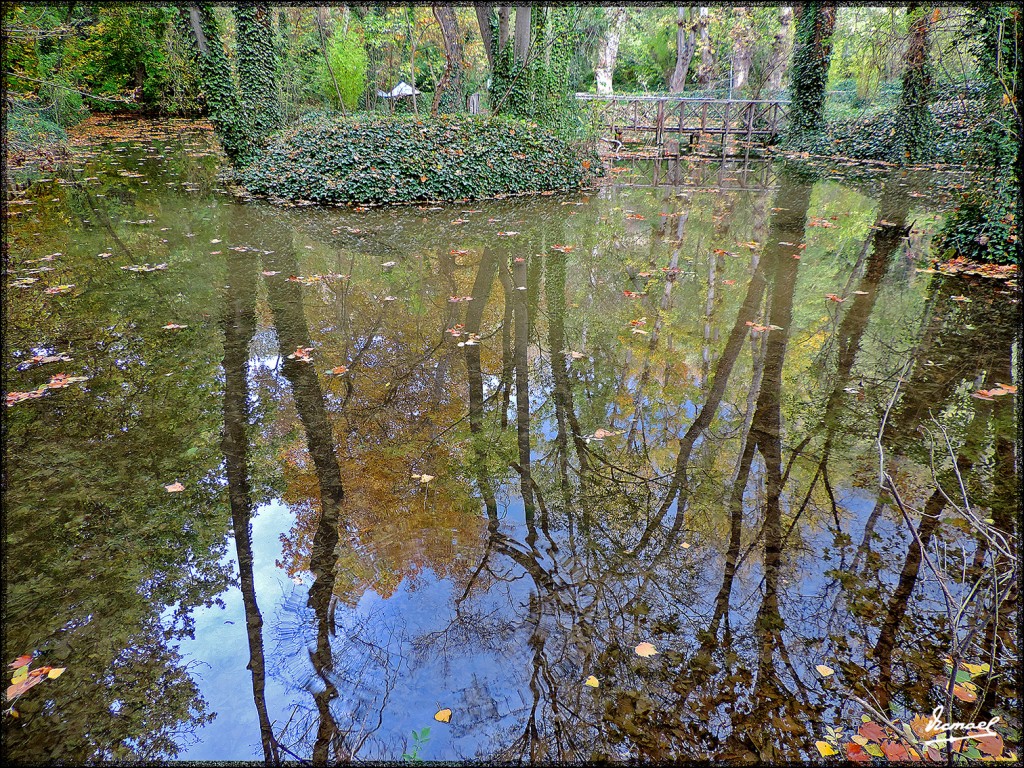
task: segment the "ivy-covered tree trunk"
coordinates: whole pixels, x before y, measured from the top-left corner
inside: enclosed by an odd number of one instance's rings
[[[262,145],[270,134],[279,128],[282,122],[282,113],[276,78],[276,54],[270,9],[267,5],[236,6],[234,13],[236,23],[237,57],[240,103],[243,115],[247,119],[252,140],[258,145]]]
[[[802,8],[797,23],[791,73],[792,84],[787,143],[792,148],[806,150],[820,148],[824,135],[824,108],[829,67],[832,50],[831,38],[834,31],[836,19],[836,8],[835,4],[809,3]]]
[[[249,144],[244,122],[240,118],[239,99],[220,37],[219,23],[214,11],[209,5],[197,6],[193,5],[178,10],[190,26],[199,52],[199,75],[209,117],[225,152],[231,162],[236,163],[245,152]]]
[[[932,83],[931,70],[928,60],[930,26],[932,22],[932,11],[913,3],[907,7],[909,41],[904,59],[905,67],[902,80],[902,88],[896,118],[896,129],[892,151],[892,159],[897,162],[924,162],[932,159],[935,153],[936,123],[929,107],[932,96]]]
[[[790,47],[792,43],[793,7],[784,5],[779,12],[779,18],[780,28],[775,37],[768,66],[768,76],[767,81],[768,89],[775,92],[780,91],[788,68]]]
[[[595,72],[596,90],[598,94],[610,94],[613,90],[612,82],[621,36],[622,28],[627,16],[627,9],[622,7],[606,8],[606,15],[608,27],[600,42]]]
[[[239,83],[235,84],[220,36],[219,22],[213,8],[206,4],[179,9],[191,27],[199,52],[199,73],[211,121],[229,159],[234,165],[245,165],[251,157],[265,142],[270,133],[281,125],[282,118],[276,80],[276,51],[269,8],[253,6],[235,8]]]
[[[439,113],[451,113],[461,111],[463,102],[463,51],[457,19],[453,8],[449,5],[435,5],[432,9],[441,29],[445,56],[445,69],[436,90],[430,114],[435,116]]]
[[[676,64],[668,84],[670,93],[683,93],[689,68],[696,49],[697,34],[691,22],[693,12],[693,8],[679,7],[677,16],[676,47]]]

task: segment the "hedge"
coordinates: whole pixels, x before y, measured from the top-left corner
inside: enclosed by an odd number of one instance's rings
[[[358,203],[457,200],[546,191],[572,191],[590,184],[603,167],[594,153],[570,145],[535,124],[510,118],[449,115],[437,118],[363,115],[348,117],[314,115],[272,137],[265,151],[237,173],[237,180],[252,193],[271,197],[327,203]]]

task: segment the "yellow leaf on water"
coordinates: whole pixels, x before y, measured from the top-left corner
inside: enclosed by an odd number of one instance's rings
[[[450,722],[452,715],[452,710],[449,708],[444,708],[435,713],[434,718],[436,721],[446,723]]]
[[[589,687],[596,688],[600,686],[599,680],[595,676],[591,675],[586,679],[584,684]]]
[[[170,493],[174,493],[183,491],[185,489],[184,485],[179,482],[175,482],[175,483],[165,486],[165,490]]]
[[[975,664],[965,662],[961,662],[962,665],[973,677],[989,671],[990,667],[987,663]]]
[[[638,656],[645,657],[650,657],[656,655],[658,652],[653,644],[646,642],[642,642],[635,647],[635,652]]]
[[[826,677],[830,676],[834,674],[834,670],[826,665],[821,664],[816,666],[816,669],[822,677]]]
[[[52,668],[47,674],[48,679],[55,679],[59,677],[64,672],[66,668]]]
[[[827,742],[818,740],[814,743],[819,752],[824,758],[838,754],[838,751],[831,745]]]
[[[16,670],[13,675],[11,681],[12,684],[17,684],[24,680],[28,677],[29,665],[24,665]]]

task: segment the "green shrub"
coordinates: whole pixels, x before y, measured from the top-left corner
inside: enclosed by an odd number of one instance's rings
[[[320,91],[334,108],[339,108],[337,91],[340,90],[345,107],[350,110],[355,109],[365,87],[365,77],[367,66],[367,56],[362,40],[355,32],[351,31],[347,34],[335,33],[329,42],[327,48],[327,57],[330,62],[330,71],[321,58],[320,77]],[[334,77],[337,81],[336,89]]]
[[[977,180],[976,185],[963,193],[958,205],[946,219],[936,241],[939,249],[947,250],[946,257],[961,256],[973,261],[1001,263],[1019,263],[1017,241],[1019,236],[1015,218],[1015,211],[1018,203],[1019,189],[1012,173],[1006,172],[991,180]]]
[[[403,202],[419,200],[457,200],[553,190],[575,190],[590,183],[601,166],[597,156],[576,148],[533,123],[507,118],[490,118],[451,115],[433,119],[417,119],[412,116],[385,117],[365,114],[348,118],[309,116],[296,126],[276,134],[265,151],[238,173],[238,180],[253,193],[283,198],[326,202]]]

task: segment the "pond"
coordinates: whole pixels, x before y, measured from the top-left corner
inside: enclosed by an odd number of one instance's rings
[[[5,313],[5,649],[65,672],[21,693],[3,723],[10,757],[30,762],[108,759],[577,761],[638,759],[795,760],[818,758],[817,741],[847,742],[873,710],[906,723],[952,701],[951,720],[1010,719],[1018,704],[1015,601],[992,610],[1013,572],[1018,475],[1014,377],[1019,290],[1015,283],[929,270],[930,241],[959,178],[882,170],[807,182],[778,164],[621,164],[600,188],[576,195],[380,208],[277,205],[235,197],[216,176],[223,161],[200,124],[116,121],[94,127],[68,166],[19,190],[9,204]],[[973,665],[947,696],[953,645],[958,661]],[[880,489],[880,461],[893,489]]]

